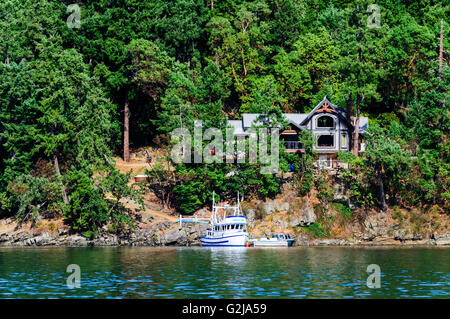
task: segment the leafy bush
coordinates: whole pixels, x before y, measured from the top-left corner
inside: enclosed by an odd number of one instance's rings
[[[317,222],[312,224],[305,228],[308,230],[308,231],[313,233],[314,237],[319,238],[323,238],[331,235],[330,234],[327,230],[325,230],[320,222]]]

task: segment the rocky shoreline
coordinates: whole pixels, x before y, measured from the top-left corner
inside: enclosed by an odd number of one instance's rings
[[[0,247],[47,247],[51,246],[62,247],[105,247],[134,246],[146,246],[150,247],[173,246],[181,247],[192,246],[200,246],[199,235],[198,229],[191,227],[181,229],[177,227],[163,232],[150,232],[147,230],[139,230],[129,236],[120,236],[109,234],[105,234],[97,238],[91,240],[77,234],[69,234],[65,233],[56,235],[45,232],[37,236],[27,232],[18,232],[14,234],[0,234]],[[310,239],[305,236],[300,236],[296,237],[293,246],[336,246],[355,247],[378,246],[446,246],[450,247],[450,235],[442,235],[428,239],[418,238],[401,239],[392,237],[378,237],[367,239],[352,240],[335,238],[315,239]]]
[[[349,199],[336,190],[332,202],[322,201],[312,198],[296,196],[294,192],[286,192],[281,196],[273,200],[257,200],[242,202],[243,212],[246,216],[249,233],[255,238],[262,236],[269,237],[278,232],[289,233],[295,240],[293,246],[363,246],[450,246],[449,219],[440,220],[437,214],[433,215],[403,211],[390,210],[386,212],[351,213],[352,217],[347,217],[333,206],[333,202],[340,202],[348,203]],[[49,220],[45,226],[37,224],[22,225],[12,218],[0,219],[0,247],[25,247],[48,246],[83,247],[122,246],[176,246],[180,247],[193,246],[200,246],[200,237],[206,232],[207,224],[194,224],[184,223],[181,228],[175,217],[169,218],[170,214],[154,213],[161,211],[160,207],[153,207],[153,214],[142,213],[136,223],[135,231],[119,235],[110,232],[105,224],[94,239],[89,239],[79,234],[71,232],[69,227],[61,221]],[[327,223],[332,231],[322,238],[311,231],[311,225],[316,223],[319,225]],[[198,211],[196,215],[206,217],[208,212],[205,208]],[[432,228],[439,223],[446,227]],[[417,228],[418,219],[422,223]]]

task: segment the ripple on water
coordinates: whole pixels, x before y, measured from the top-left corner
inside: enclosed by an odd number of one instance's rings
[[[326,298],[417,298],[446,297],[450,296],[450,254],[445,249],[367,249],[322,247],[318,248],[260,249],[244,249],[238,250],[186,248],[144,248],[82,248],[78,249],[54,248],[26,250],[20,249],[0,249],[0,298],[197,298]],[[380,264],[382,274],[381,289],[369,289],[366,284],[368,274],[366,270],[369,264]],[[68,289],[66,266],[73,263],[81,265],[81,289]]]

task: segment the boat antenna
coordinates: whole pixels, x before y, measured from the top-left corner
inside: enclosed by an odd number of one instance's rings
[[[217,218],[215,208],[215,191],[213,191],[212,206],[212,212],[211,219],[212,219],[214,224],[217,223]]]
[[[241,201],[239,199],[239,191],[238,194],[238,205],[239,213],[243,212],[242,211],[241,205]],[[242,200],[244,200],[244,194],[242,197]]]

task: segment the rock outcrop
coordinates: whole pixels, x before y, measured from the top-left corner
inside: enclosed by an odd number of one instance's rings
[[[315,222],[316,218],[313,207],[308,199],[305,202],[298,199],[292,202],[289,209],[290,219],[289,226],[294,228],[297,227],[303,227],[308,226]]]
[[[76,234],[72,235],[62,235],[50,234],[46,232],[38,235],[30,232],[18,232],[9,234],[7,233],[0,234],[0,246],[65,246],[74,247],[97,246],[165,246],[169,245],[184,246],[190,246],[201,245],[199,240],[207,228],[207,224],[190,225],[180,228],[178,224],[174,225],[170,223],[163,223],[144,229],[138,229],[133,233],[125,235],[119,235],[104,233],[93,239],[89,239],[85,237]]]

